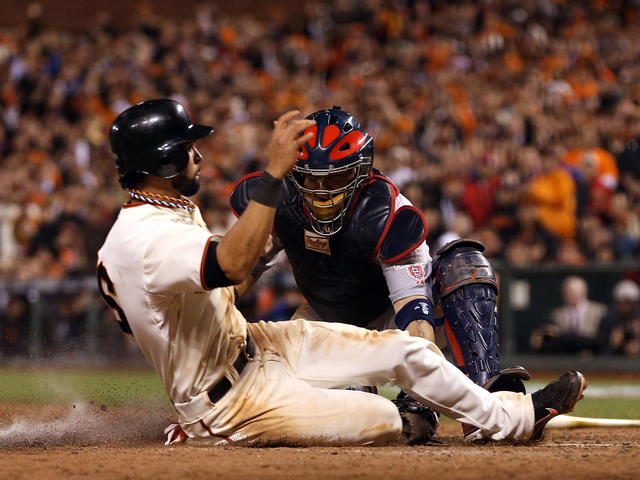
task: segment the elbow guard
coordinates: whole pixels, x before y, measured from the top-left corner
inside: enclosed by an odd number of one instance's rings
[[[435,327],[442,325],[442,321],[434,319],[433,314],[433,307],[431,301],[427,298],[419,298],[410,301],[397,312],[395,316],[395,323],[401,330],[405,330],[410,323],[416,320],[425,320]]]

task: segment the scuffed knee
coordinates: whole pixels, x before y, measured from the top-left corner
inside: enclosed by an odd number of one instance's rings
[[[398,410],[392,402],[382,397],[372,395],[372,399],[376,404],[374,408],[375,413],[369,417],[370,421],[359,433],[361,439],[361,443],[372,443],[377,445],[396,441],[401,437],[402,431],[402,420]]]

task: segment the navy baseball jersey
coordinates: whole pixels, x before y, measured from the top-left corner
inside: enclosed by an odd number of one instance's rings
[[[407,209],[414,209],[388,178],[374,170],[373,175],[360,191],[348,214],[346,224],[340,232],[330,236],[320,235],[312,230],[302,200],[290,179],[285,179],[274,223],[274,243],[276,249],[284,249],[290,261],[298,287],[311,306],[322,320],[365,326],[391,308],[392,302],[412,295],[429,295],[425,286],[431,259],[425,242],[426,230],[421,214],[413,216],[421,219],[423,227],[408,237],[399,235],[391,239],[388,234],[397,212]],[[261,173],[254,173],[242,179],[231,194],[231,204],[236,215],[240,215],[248,204],[253,186]],[[385,250],[395,251],[393,257],[380,255]]]

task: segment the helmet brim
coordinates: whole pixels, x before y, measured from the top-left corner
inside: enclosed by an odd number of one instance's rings
[[[196,124],[192,124],[187,127],[186,141],[193,141],[207,136],[211,134],[215,131],[213,127],[204,125]]]

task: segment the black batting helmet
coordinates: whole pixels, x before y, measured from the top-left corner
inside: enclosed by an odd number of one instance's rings
[[[120,113],[111,126],[109,136],[111,149],[120,179],[133,172],[149,174],[163,178],[171,178],[180,174],[188,165],[189,157],[184,145],[211,134],[214,130],[211,126],[193,124],[184,107],[179,103],[170,99],[154,99],[139,103]]]

